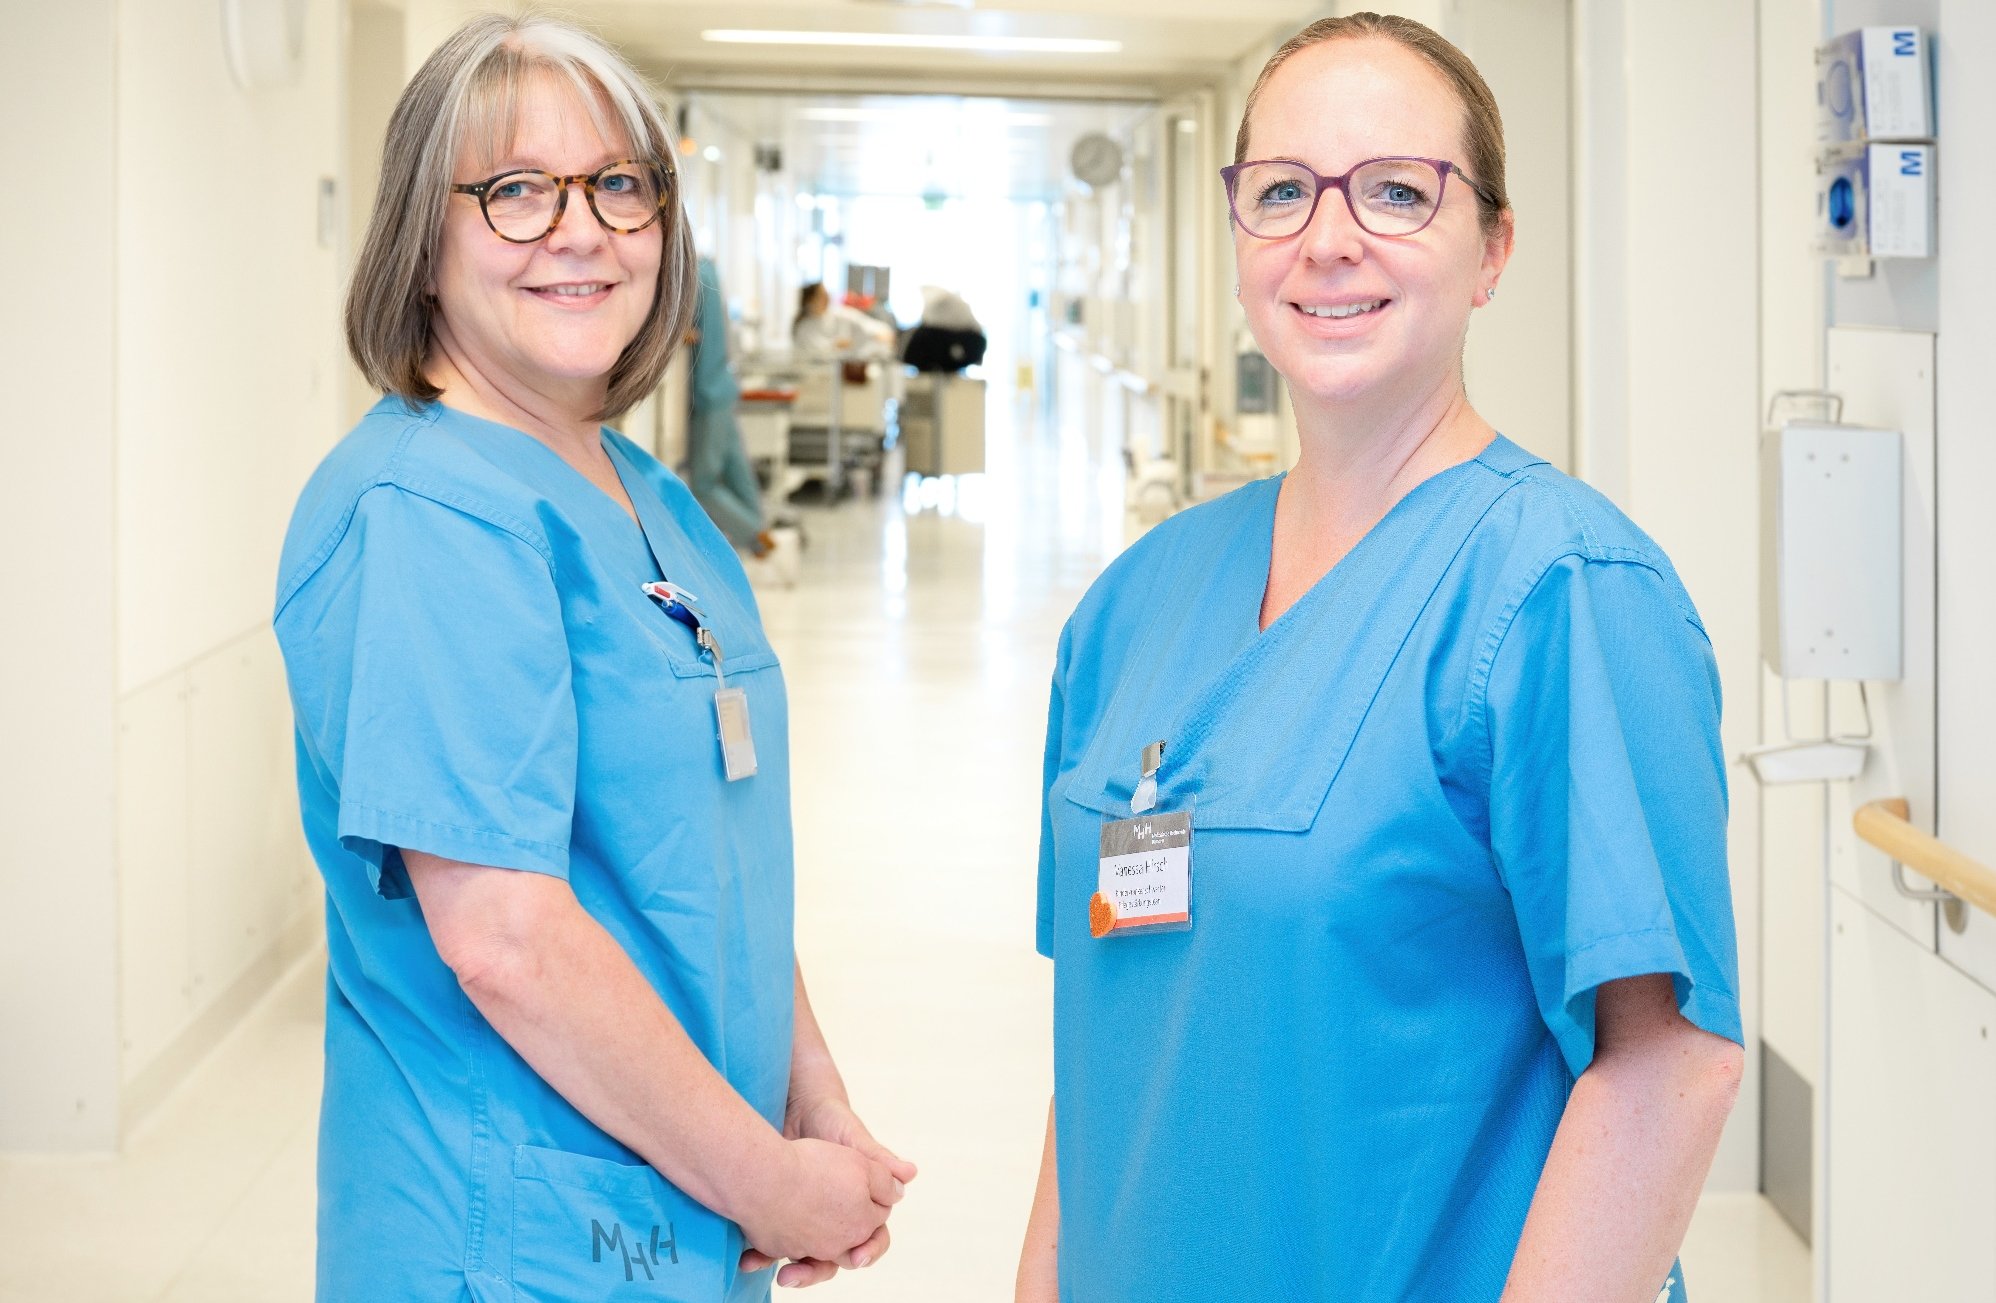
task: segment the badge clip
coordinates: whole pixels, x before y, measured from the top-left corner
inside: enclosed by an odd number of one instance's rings
[[[1144,746],[1141,755],[1140,779],[1133,792],[1131,803],[1132,815],[1140,815],[1146,813],[1155,807],[1157,794],[1157,776],[1160,770],[1165,746],[1163,739]]]
[[[1150,932],[1187,931],[1191,926],[1191,808],[1157,812],[1157,782],[1166,743],[1158,740],[1142,748],[1141,776],[1131,799],[1132,817],[1103,823],[1096,893],[1089,900],[1089,931],[1094,938]]]

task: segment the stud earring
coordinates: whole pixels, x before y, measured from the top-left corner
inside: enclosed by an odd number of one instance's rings
[[[1486,290],[1486,303],[1493,301],[1497,291],[1497,286],[1493,285]]]
[[[1233,293],[1235,297],[1239,297],[1241,290],[1240,286],[1237,282],[1233,289]]]

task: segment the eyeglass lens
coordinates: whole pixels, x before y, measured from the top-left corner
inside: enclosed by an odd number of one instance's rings
[[[483,196],[486,215],[496,233],[512,241],[529,242],[543,238],[554,226],[562,189],[553,175],[538,171],[517,171],[495,179]],[[625,233],[643,228],[658,216],[663,200],[662,172],[657,166],[641,162],[618,163],[594,175],[594,188],[587,198],[603,226]]]
[[[1361,227],[1374,234],[1387,236],[1412,234],[1426,227],[1434,218],[1443,182],[1442,174],[1431,163],[1413,159],[1383,159],[1365,163],[1346,179],[1350,210]],[[1314,213],[1317,183],[1312,171],[1295,164],[1275,162],[1250,165],[1237,174],[1233,200],[1236,217],[1251,234],[1275,239],[1301,231]]]

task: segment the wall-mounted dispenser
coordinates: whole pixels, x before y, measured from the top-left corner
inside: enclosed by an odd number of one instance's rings
[[[1764,436],[1762,454],[1765,572],[1772,578],[1772,597],[1763,610],[1763,648],[1770,667],[1783,677],[1840,680],[1897,680],[1901,675],[1901,434],[1833,423],[1796,421]]]
[[[1785,680],[1867,681],[1900,679],[1903,665],[1902,434],[1840,423],[1841,403],[1832,396],[1783,394],[1775,403],[1800,396],[1828,399],[1829,419],[1791,419],[1767,430],[1761,448],[1764,589],[1762,643],[1767,665]],[[1863,734],[1796,740],[1787,728],[1784,682],[1784,739],[1745,754],[1762,783],[1846,780],[1861,772],[1868,749],[1869,720]]]

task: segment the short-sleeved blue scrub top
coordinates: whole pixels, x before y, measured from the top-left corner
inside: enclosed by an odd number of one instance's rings
[[[1421,483],[1293,608],[1259,632],[1279,480],[1261,481],[1166,521],[1119,558],[1082,601],[1060,640],[1046,755],[1037,945],[1054,960],[1061,1299],[1074,1303],[1325,1300],[1329,1303],[1493,1303],[1501,1294],[1537,1183],[1575,1078],[1593,1059],[1595,988],[1623,976],[1670,973],[1685,1017],[1713,1034],[1740,1041],[1716,667],[1698,616],[1661,551],[1605,499],[1499,437],[1480,456]],[[1088,923],[1104,820],[1128,817],[1144,745],[1166,741],[1156,809],[1193,809],[1190,931],[1093,938]],[[1659,1295],[1684,1298],[1677,1271]]]
[[[400,858],[403,847],[497,868],[560,876],[639,968],[710,1062],[774,1126],[787,1098],[793,998],[792,864],[785,687],[736,556],[681,484],[649,455],[607,429],[602,438],[643,526],[532,436],[445,407],[384,399],[329,455],[302,493],[283,551],[276,620],[294,707],[300,796],[307,838],[326,883],[330,962],[319,1170],[319,1298],[326,1300],[669,1300],[680,1303],[767,1298],[771,1273],[739,1274],[740,1230],[694,1202],[555,1093],[482,1018],[438,956]],[[745,689],[760,772],[726,782],[717,737],[714,664],[641,585],[664,578],[692,593],[721,646],[727,686]]]

